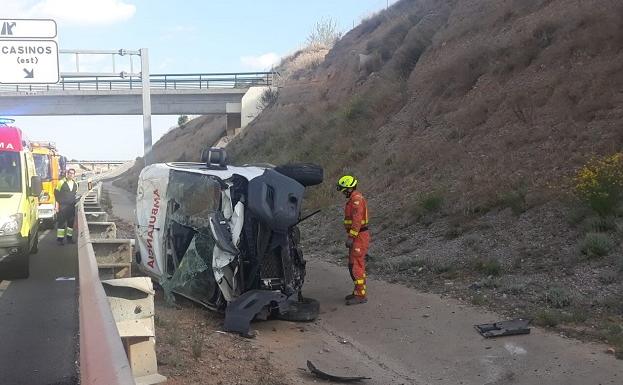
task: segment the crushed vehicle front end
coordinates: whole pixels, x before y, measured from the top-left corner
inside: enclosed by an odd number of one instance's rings
[[[248,335],[250,321],[255,318],[265,319],[274,314],[286,319],[307,321],[315,319],[318,313],[318,302],[304,298],[302,292],[305,276],[305,261],[299,245],[300,235],[297,225],[301,216],[301,206],[305,187],[295,180],[270,168],[256,167],[238,167],[200,163],[168,163],[147,166],[140,174],[137,195],[137,261],[143,270],[158,280],[165,292],[183,295],[212,309],[226,312],[225,329]]]

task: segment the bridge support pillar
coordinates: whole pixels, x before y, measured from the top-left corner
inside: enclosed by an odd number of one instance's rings
[[[226,103],[226,132],[227,136],[231,136],[235,135],[236,131],[241,127],[241,103]]]

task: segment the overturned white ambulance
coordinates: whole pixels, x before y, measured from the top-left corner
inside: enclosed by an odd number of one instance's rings
[[[322,169],[314,165],[289,165],[277,167],[242,166],[236,167],[227,165],[225,152],[220,149],[210,149],[202,154],[203,163],[164,163],[147,166],[141,172],[138,183],[136,208],[137,220],[136,262],[145,273],[158,281],[166,293],[177,293],[200,303],[212,310],[226,310],[225,329],[248,335],[250,321],[254,318],[266,318],[272,314],[286,319],[306,321],[315,319],[318,313],[318,302],[303,297],[302,291],[305,275],[305,261],[299,245],[300,235],[297,225],[301,219],[301,206],[305,186],[322,183]]]

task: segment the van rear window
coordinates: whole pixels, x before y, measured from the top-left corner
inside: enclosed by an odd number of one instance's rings
[[[21,192],[21,187],[20,156],[19,158],[20,153],[16,152],[10,152],[0,151],[0,192]]]

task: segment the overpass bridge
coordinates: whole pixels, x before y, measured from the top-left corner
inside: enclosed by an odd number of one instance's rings
[[[61,73],[59,83],[54,84],[0,85],[0,116],[47,116],[70,115],[143,115],[144,159],[148,165],[151,159],[152,138],[151,119],[152,114],[167,115],[196,115],[215,114],[226,115],[226,134],[231,135],[239,128],[243,128],[259,114],[258,103],[264,91],[273,85],[276,72],[205,73],[183,74],[149,74],[148,48],[137,50],[59,50],[60,54],[75,55],[76,72]],[[91,73],[80,71],[80,55],[111,55],[112,72]],[[119,56],[129,59],[130,72],[115,72],[116,65],[115,58]],[[140,72],[134,72],[133,57],[140,57]]]
[[[122,165],[134,161],[122,160],[70,160],[66,163],[68,168],[74,168],[79,174],[81,170],[83,171],[106,172],[116,168]]]
[[[143,83],[140,77],[126,77],[122,74],[101,75],[84,73],[74,74],[69,73],[61,75],[61,80],[58,84],[0,85],[0,116],[45,116],[68,115],[139,115],[143,113],[142,97],[143,91]],[[238,73],[153,74],[149,76],[151,100],[151,114],[166,115],[241,114],[243,99],[252,88],[273,86],[274,72],[242,72]]]

